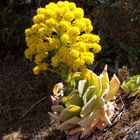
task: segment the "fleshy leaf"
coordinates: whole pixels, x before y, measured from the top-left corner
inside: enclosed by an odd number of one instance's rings
[[[53,93],[56,94],[60,92],[63,88],[63,85],[61,81],[60,83],[56,84],[53,89]]]
[[[61,113],[61,111],[65,108],[61,105],[53,105],[51,108],[54,112]]]
[[[104,108],[103,107],[100,111],[99,116],[100,120],[107,123],[107,124],[111,124],[110,118],[108,116]]]
[[[102,98],[97,98],[96,102],[94,106],[93,111],[95,111],[102,108],[105,103],[105,100],[101,97]]]
[[[75,94],[79,94],[78,90],[76,89],[75,89],[66,97],[70,98],[69,97]]]
[[[80,137],[81,139],[87,136],[87,134],[88,136],[90,132],[91,133],[94,129],[96,125],[98,122],[98,118],[94,119],[89,127],[85,128],[84,129]]]
[[[102,93],[102,82],[103,74],[100,74],[100,76],[98,76],[99,82],[99,88],[95,89],[97,90],[96,95],[99,97],[101,97]]]
[[[73,73],[71,78],[70,81],[71,85],[75,85],[77,80],[77,79],[81,79],[81,73],[80,72],[76,72],[74,73]]]
[[[134,88],[134,84],[136,83],[132,82],[134,83],[130,82],[125,82],[125,80],[121,86],[122,89],[127,93],[128,93],[132,92]]]
[[[68,97],[66,96],[65,96],[61,98],[61,102],[66,103],[68,101]]]
[[[80,80],[78,84],[78,90],[81,96],[82,96],[82,95],[84,91],[87,80]]]
[[[58,115],[51,112],[48,112],[48,113],[53,119],[58,121],[59,120],[60,120]]]
[[[131,90],[129,87],[130,87],[127,83],[127,86],[124,81],[121,86],[121,87],[124,91],[124,92],[128,94],[129,92],[130,94]]]
[[[136,76],[131,77],[129,80],[125,81],[122,83],[121,87],[125,92],[126,94],[130,93],[131,94],[127,97],[131,98],[129,97],[133,97],[140,93],[140,75],[136,75]]]
[[[60,117],[61,121],[65,121],[75,116],[79,116],[79,115],[81,111],[81,107],[74,105],[70,105],[70,106],[66,108],[60,113]]]
[[[73,72],[72,78],[74,79],[78,78],[81,78],[81,73],[79,72],[75,72],[74,74]]]
[[[99,78],[98,77],[94,72],[90,71],[91,75],[91,80],[90,81],[91,85],[94,85],[98,90],[99,86]]]
[[[102,94],[101,98],[105,99],[109,93],[110,87],[109,83],[107,83],[106,86],[106,88]]]
[[[80,132],[84,130],[80,127],[79,127],[72,129],[69,133],[69,135],[75,135],[75,134]]]
[[[89,114],[93,109],[97,99],[97,97],[98,96],[94,95],[93,96],[83,107],[81,113],[80,112],[81,117],[83,117]]]
[[[62,124],[58,126],[58,129],[63,130],[61,131],[66,130],[67,130],[72,128],[76,126],[77,124],[81,119],[75,116],[75,117],[72,118],[63,122]]]
[[[110,89],[109,93],[106,98],[106,101],[108,101],[112,100],[119,89],[120,86],[120,82],[118,78],[117,78],[115,74],[114,74],[110,82]]]
[[[83,71],[82,75],[83,73],[83,79],[87,80],[88,84],[88,86],[92,86],[93,85],[98,87],[99,85],[99,83],[98,76],[90,70],[86,69],[87,70]]]
[[[80,95],[77,93],[79,93],[77,89],[74,90],[68,95],[62,98],[63,99],[62,102],[65,103],[66,108],[67,107],[71,105],[71,103],[69,99],[71,96],[76,95]]]
[[[94,94],[95,88],[94,86],[89,86],[83,96],[83,99],[85,105],[90,99],[91,99]]]
[[[103,93],[106,88],[106,84],[109,83],[109,79],[107,71],[107,66],[106,64],[102,73],[102,91]]]
[[[68,102],[72,105],[76,105],[82,107],[83,105],[83,101],[79,94],[73,94],[73,95],[69,97]]]
[[[128,97],[128,98],[133,97],[139,94],[140,94],[140,89],[137,90],[132,92],[131,92],[129,96]]]
[[[99,115],[99,110],[96,111],[91,113],[85,117],[80,121],[78,122],[78,126],[79,125],[83,128],[85,128],[91,125],[91,124],[96,117],[97,119],[98,113]]]

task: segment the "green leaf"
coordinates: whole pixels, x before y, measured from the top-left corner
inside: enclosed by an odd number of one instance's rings
[[[64,102],[66,107],[70,106],[71,104],[70,100],[68,99],[74,95],[80,95],[77,93],[79,93],[77,89],[74,89],[70,94],[65,97],[63,97],[63,102]]]
[[[66,107],[69,107],[71,105],[69,101],[68,100],[65,104]]]
[[[53,105],[51,108],[54,112],[61,113],[61,111],[65,108],[61,105]]]
[[[129,96],[128,97],[128,98],[133,97],[139,94],[140,94],[140,89],[137,90],[132,92],[131,92]]]
[[[81,111],[81,107],[74,105],[70,105],[70,106],[66,108],[60,113],[60,117],[61,121],[65,121],[75,116],[79,116],[79,115]]]
[[[66,103],[68,101],[68,97],[66,96],[67,97],[62,97],[61,100],[61,102]]]
[[[78,90],[76,89],[75,89],[67,96],[68,98],[75,94],[79,94]]]
[[[130,93],[129,98],[137,95],[138,93],[139,95],[140,83],[140,75],[137,75],[132,77],[128,80],[123,82],[121,86],[121,87],[126,93],[126,94]]]
[[[105,102],[105,101],[102,97],[98,97],[95,103],[94,107],[92,111],[94,112],[99,109],[100,109],[104,106]]]
[[[96,94],[95,96],[94,94],[93,96],[83,107],[81,113],[80,112],[81,117],[83,117],[87,115],[91,112],[92,112],[93,109],[95,105],[97,98]]]
[[[85,104],[93,97],[95,91],[95,87],[93,86],[89,86],[83,96],[84,105]]]
[[[99,86],[99,80],[97,75],[91,71],[90,70],[91,78],[89,80],[89,85],[93,85],[98,88]]]
[[[121,86],[121,87],[124,91],[124,92],[128,94],[129,92],[130,94],[132,87],[131,89],[129,85],[131,84],[126,84],[125,81],[124,81]]]
[[[93,85],[98,87],[99,85],[99,80],[97,75],[90,70],[86,69],[83,73],[83,79],[87,80],[88,84],[88,86],[92,86]]]
[[[87,80],[87,87],[90,86],[94,86],[95,88],[94,94],[95,94],[99,97],[101,94],[100,85],[100,81],[98,76],[90,70],[87,69],[84,73],[83,71],[83,78]]]
[[[77,81],[81,79],[81,73],[80,72],[76,72],[74,73],[73,73],[71,78],[70,81],[71,85],[75,86],[77,83]]]
[[[72,95],[77,94],[78,94],[78,90],[76,89],[74,89],[70,94],[66,96],[61,98],[61,102],[63,102],[64,103],[66,107],[70,106],[70,102],[68,100]]]
[[[70,102],[70,105],[76,105],[82,107],[83,105],[83,101],[79,94],[73,94],[73,95],[69,97],[68,102]]]

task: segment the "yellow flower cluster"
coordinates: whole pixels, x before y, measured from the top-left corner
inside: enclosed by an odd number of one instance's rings
[[[102,47],[98,44],[100,39],[99,36],[90,33],[93,29],[90,19],[86,18],[84,18],[84,13],[83,9],[79,8],[76,7],[75,3],[66,1],[62,2],[63,1],[60,1],[56,3],[50,3],[43,8],[38,8],[37,13],[38,14],[33,17],[33,23],[32,27],[25,30],[26,40],[28,48],[25,51],[25,55],[27,59],[34,60],[34,61],[36,65],[34,69],[33,70],[34,74],[38,74],[42,70],[47,70],[48,67],[59,68],[60,63],[62,63],[74,71],[76,71],[80,69],[81,68],[86,66],[86,64],[92,64],[94,60],[94,54],[100,52],[101,48]]]

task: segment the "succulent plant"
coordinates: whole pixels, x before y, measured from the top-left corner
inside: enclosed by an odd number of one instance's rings
[[[126,95],[130,95],[127,97],[132,97],[137,95],[140,94],[140,75],[136,75],[132,77],[122,83],[121,87],[124,91],[126,94]]]
[[[111,119],[113,116],[115,111],[116,105],[115,100],[115,96],[120,86],[120,82],[114,74],[110,82],[109,79],[107,71],[107,65],[106,65],[102,73],[98,76],[94,73],[91,71],[87,69],[82,72],[76,73],[77,76],[82,77],[79,81],[77,86],[68,94],[65,93],[65,89],[62,83],[58,83],[54,88],[54,94],[52,97],[53,104],[51,108],[53,111],[53,113],[49,112],[50,116],[51,116],[59,122],[58,129],[65,132],[70,135],[74,135],[78,133],[80,133],[80,138],[83,138],[87,136],[95,129],[93,128],[104,129],[107,125],[111,125]]]

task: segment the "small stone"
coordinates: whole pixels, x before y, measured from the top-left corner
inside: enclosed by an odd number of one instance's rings
[[[126,135],[123,139],[124,140],[140,140],[140,126],[135,126],[133,127],[128,131]]]

